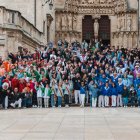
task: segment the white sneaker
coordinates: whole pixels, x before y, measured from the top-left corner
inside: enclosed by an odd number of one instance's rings
[[[10,105],[14,108],[15,108],[15,104],[11,103]]]
[[[66,108],[70,107],[68,106],[70,105],[65,105]]]

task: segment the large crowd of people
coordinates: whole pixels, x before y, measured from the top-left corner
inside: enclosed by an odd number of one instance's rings
[[[69,107],[75,104],[83,107],[86,105],[94,108],[97,107],[140,107],[140,49],[138,48],[132,49],[120,47],[110,46],[101,45],[101,43],[95,43],[87,44],[85,41],[80,44],[79,42],[75,41],[73,43],[69,43],[65,40],[66,41],[59,40],[55,48],[52,43],[49,43],[48,46],[40,49],[36,49],[34,53],[29,52],[27,49],[21,49],[17,54],[9,53],[8,57],[5,61],[0,58],[0,100],[1,108],[5,109],[10,108],[25,108],[32,107],[36,108],[61,107]]]

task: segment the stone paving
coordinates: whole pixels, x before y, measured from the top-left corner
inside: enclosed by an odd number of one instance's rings
[[[89,108],[85,108],[73,107],[71,108],[61,108],[37,109],[5,110],[0,110],[0,140],[140,140],[140,108],[95,108],[97,109]]]

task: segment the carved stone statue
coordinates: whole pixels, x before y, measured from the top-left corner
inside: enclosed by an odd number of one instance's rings
[[[73,18],[73,30],[77,30],[77,15],[74,15]]]
[[[103,4],[108,0],[100,0],[100,3]]]
[[[93,0],[94,2],[92,3],[99,4],[100,2],[100,0]]]
[[[129,14],[127,17],[127,30],[130,31],[131,31],[132,23],[131,15]]]
[[[98,37],[99,30],[99,26],[98,19],[95,19],[94,26],[94,36],[97,37]]]
[[[94,0],[88,0],[88,2],[89,4],[94,3]]]
[[[118,31],[121,31],[123,27],[122,24],[123,26],[123,22],[121,17],[118,17],[117,24]]]
[[[66,15],[64,14],[62,14],[62,30],[65,31],[67,26],[66,20],[67,22],[66,18]]]
[[[71,13],[69,14],[68,15],[68,27],[70,32],[72,29],[72,20],[73,22]]]
[[[85,4],[85,0],[82,0],[81,3],[84,4]]]
[[[60,18],[57,14],[56,19],[56,29],[57,31],[61,30],[61,16]]]

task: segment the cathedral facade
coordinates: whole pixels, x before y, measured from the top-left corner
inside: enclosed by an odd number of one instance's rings
[[[138,6],[137,0],[124,0],[58,0],[55,4],[55,10],[56,8],[55,15],[55,37],[56,43],[60,38],[64,40],[65,39],[71,42],[71,41],[76,40],[75,39],[79,41],[86,40],[87,42],[91,42],[91,40],[102,40],[103,43],[110,44],[114,46],[127,47],[131,48],[133,47],[137,47],[138,45],[138,15],[137,4]]]

